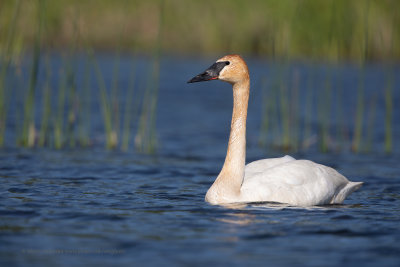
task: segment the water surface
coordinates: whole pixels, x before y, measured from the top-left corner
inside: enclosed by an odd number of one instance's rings
[[[165,59],[161,66],[176,66],[161,72],[161,84],[159,100],[158,134],[160,147],[155,155],[144,155],[130,151],[126,153],[107,151],[100,145],[84,149],[65,149],[61,151],[50,149],[24,149],[9,145],[0,151],[0,265],[5,266],[79,266],[98,265],[141,266],[145,265],[202,266],[254,266],[258,265],[289,266],[299,265],[318,266],[400,266],[400,181],[399,154],[386,155],[381,152],[357,155],[345,152],[338,154],[321,154],[314,150],[292,155],[298,158],[306,158],[334,167],[351,180],[365,182],[364,186],[348,198],[343,205],[303,208],[273,203],[260,203],[226,206],[212,206],[204,202],[205,193],[217,175],[223,163],[229,126],[232,101],[229,86],[216,83],[205,83],[189,87],[184,82],[210,64],[205,62],[187,63],[175,62]],[[261,93],[255,81],[250,105],[247,161],[282,155],[285,153],[258,148],[257,142],[260,119]],[[381,147],[383,129],[378,127],[375,144]],[[371,73],[380,72],[379,68],[373,67]],[[98,127],[97,134],[101,136],[102,127]],[[349,72],[349,82],[354,73]]]

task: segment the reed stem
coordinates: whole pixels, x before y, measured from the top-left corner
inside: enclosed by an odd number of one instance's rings
[[[48,55],[47,54],[45,63],[46,67],[46,80],[45,84],[43,88],[43,93],[42,114],[41,128],[40,131],[38,145],[39,147],[43,147],[45,145],[49,138],[49,121],[51,113],[51,87],[50,83],[51,77],[51,68]]]
[[[158,99],[160,69],[160,65],[162,49],[162,42],[165,2],[164,0],[159,0],[159,11],[160,13],[156,45],[155,45],[153,53],[153,61],[152,68],[148,77],[146,90],[145,92],[139,124],[138,131],[135,140],[135,146],[138,151],[149,154],[153,154],[155,151],[157,146],[156,125],[156,111]]]
[[[6,122],[8,106],[8,96],[5,89],[6,85],[6,77],[11,63],[12,55],[12,49],[15,38],[17,19],[19,17],[21,2],[20,0],[16,0],[14,7],[14,11],[12,16],[12,20],[8,32],[6,42],[5,50],[0,60],[1,65],[0,76],[0,147],[4,146],[4,138],[6,127]]]
[[[67,78],[65,72],[60,70],[58,90],[58,95],[57,112],[55,113],[53,127],[54,125],[54,145],[56,149],[60,149],[63,147],[64,141],[64,116],[65,102],[65,98],[67,83]]]
[[[102,73],[96,59],[92,50],[89,50],[88,53],[90,57],[91,61],[94,66],[95,75],[96,75],[100,91],[100,101],[102,109],[104,123],[106,138],[106,149],[112,149],[117,146],[117,136],[116,136],[112,126],[112,116],[111,109],[106,86]]]
[[[130,77],[130,81],[127,94],[124,111],[123,132],[121,147],[122,151],[127,151],[129,147],[130,134],[131,124],[131,117],[135,118],[138,111],[137,106],[138,108],[139,104],[137,100],[139,98],[134,98],[136,99],[135,103],[132,108],[132,104],[135,90],[135,70],[137,69],[133,65]]]
[[[331,81],[332,79],[332,67],[331,65],[327,71],[324,88],[324,92],[319,102],[319,119],[320,137],[321,139],[320,144],[320,148],[321,152],[325,153],[329,152],[329,126],[331,121],[330,114],[332,99]]]
[[[392,153],[393,143],[393,132],[392,128],[393,120],[393,97],[392,93],[393,89],[394,71],[392,68],[391,70],[387,72],[388,77],[386,79],[386,84],[384,93],[385,105],[385,134],[384,149],[385,153],[389,154]]]
[[[25,103],[24,112],[23,126],[22,133],[22,146],[32,147],[34,146],[36,135],[34,116],[35,110],[34,111],[35,99],[35,92],[37,85],[40,63],[41,42],[41,38],[42,30],[45,8],[45,0],[39,0],[38,13],[38,20],[37,31],[35,37],[34,49],[33,56],[33,60],[31,70],[29,87]]]

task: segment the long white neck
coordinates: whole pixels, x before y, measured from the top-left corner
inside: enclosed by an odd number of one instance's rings
[[[233,194],[239,194],[244,175],[246,151],[246,125],[248,102],[249,97],[250,83],[249,79],[233,84],[233,98],[234,100],[230,134],[227,153],[223,167],[219,175],[213,185],[214,189],[219,189],[220,193],[217,195],[226,194],[230,195]]]

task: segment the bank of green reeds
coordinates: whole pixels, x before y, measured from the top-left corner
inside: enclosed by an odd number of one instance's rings
[[[395,0],[304,0],[300,1],[284,0],[221,1],[209,0],[196,1],[174,0],[166,0],[163,24],[165,36],[161,44],[163,52],[224,54],[228,51],[238,51],[272,57],[293,59],[316,58],[327,60],[347,60],[358,61],[364,58],[359,46],[364,42],[363,31],[366,26],[370,32],[366,41],[370,50],[366,60],[383,60],[389,49],[391,37],[397,42],[400,38],[398,28],[400,18],[395,14],[400,8],[400,2]],[[138,1],[114,0],[71,0],[67,1],[48,1],[48,10],[44,16],[49,26],[49,33],[43,40],[45,44],[54,47],[67,47],[74,34],[69,23],[77,9],[82,14],[78,24],[85,30],[81,33],[95,47],[114,49],[118,38],[121,21],[120,18],[129,14],[126,24],[127,33],[121,44],[122,49],[129,51],[134,43],[140,51],[146,51],[151,55],[157,36],[157,26],[162,17],[158,10],[160,5],[159,0]],[[34,14],[37,1],[21,0],[27,7],[23,9],[23,17],[17,25],[21,42],[34,44],[34,34],[30,26]],[[14,0],[2,0],[3,13],[0,22],[8,29],[12,23],[11,15],[14,4]],[[400,60],[400,47],[395,47],[391,57]],[[367,4],[371,13],[366,25],[364,15]],[[5,41],[0,38],[0,47],[5,46]]]
[[[131,129],[133,125],[132,121],[138,117],[130,111],[137,114],[141,101],[144,109],[150,106],[148,116],[142,116],[140,122],[139,133],[141,128],[150,129],[151,137],[146,132],[141,138],[142,144],[136,140],[141,152],[152,153],[156,151],[156,143],[155,116],[157,101],[158,82],[154,83],[154,78],[159,79],[160,44],[156,45],[156,54],[154,67],[149,72],[148,84],[145,91],[146,99],[142,102],[134,90],[134,80],[131,81],[125,98],[124,116],[121,111],[121,95],[118,87],[119,73],[120,47],[116,53],[111,85],[106,83],[92,48],[88,48],[85,56],[78,47],[82,41],[88,47],[88,39],[80,40],[81,36],[79,25],[80,17],[76,14],[72,16],[73,37],[65,52],[61,53],[63,62],[55,69],[50,54],[45,51],[43,40],[47,38],[52,29],[45,18],[54,6],[52,1],[40,0],[27,3],[23,0],[17,0],[13,6],[12,21],[5,24],[9,27],[7,33],[0,32],[0,36],[5,36],[7,41],[4,46],[0,39],[0,146],[4,145],[6,131],[8,106],[11,99],[11,92],[15,95],[16,100],[14,129],[10,129],[19,145],[27,147],[49,147],[57,149],[72,148],[78,146],[85,147],[95,143],[97,137],[91,137],[93,124],[91,120],[92,106],[93,101],[92,97],[91,80],[93,74],[97,81],[100,94],[98,105],[103,112],[103,119],[106,148],[128,150],[130,141],[133,137]],[[25,19],[21,14],[26,14],[27,10],[22,7],[24,3],[35,10],[36,17],[32,18],[31,27],[35,34],[32,52],[25,55],[32,55],[28,69],[29,81],[21,80],[24,76],[20,66],[14,65],[20,54],[15,52],[16,40],[21,34],[17,26]],[[79,69],[78,58],[84,61],[83,76],[78,84]],[[7,3],[2,3],[0,11],[2,15],[6,14]],[[124,37],[121,31],[120,40],[121,44]],[[119,121],[124,117],[123,124]],[[24,60],[24,65],[29,61]],[[132,77],[136,76],[133,71]],[[39,79],[40,74],[43,78]],[[18,76],[16,81],[14,77]]]
[[[394,81],[393,72],[387,71],[379,81],[380,86],[373,91],[365,89],[367,85],[366,69],[359,67],[351,77],[338,67],[330,66],[325,70],[316,74],[318,67],[314,65],[304,65],[301,74],[298,78],[295,70],[280,69],[283,73],[269,76],[271,80],[267,87],[264,81],[258,84],[263,89],[262,106],[262,118],[260,128],[259,142],[260,146],[269,149],[295,152],[300,151],[317,150],[323,153],[351,152],[356,153],[392,153],[395,145],[393,138],[394,124],[393,111]],[[298,80],[302,81],[298,93],[295,85]],[[346,79],[347,87],[343,88],[343,79]],[[357,85],[353,88],[348,87],[348,83]],[[293,85],[291,92],[286,89]],[[273,81],[278,76],[278,82]],[[352,80],[348,77],[356,78]]]
[[[23,107],[16,107],[16,132],[19,145],[30,147],[50,147],[58,149],[77,146],[86,147],[105,140],[105,148],[127,150],[134,144],[136,150],[145,153],[155,153],[157,146],[156,120],[161,58],[161,52],[205,53],[222,54],[232,52],[251,53],[273,58],[276,67],[268,82],[262,82],[264,93],[263,121],[259,140],[261,145],[287,151],[308,150],[315,144],[322,152],[352,149],[355,153],[373,151],[374,130],[379,98],[365,96],[365,66],[369,60],[390,60],[382,88],[385,109],[383,150],[387,153],[393,152],[393,119],[394,61],[400,58],[398,20],[395,10],[400,4],[396,1],[350,1],[341,0],[319,1],[310,0],[296,1],[225,1],[180,1],[176,0],[122,1],[97,1],[94,9],[94,1],[5,0],[1,3],[0,16],[0,70],[0,147],[4,142],[11,92],[8,88],[8,76],[22,76],[18,67],[10,68],[21,54],[33,56],[28,71],[31,77],[26,81],[19,81],[19,87],[14,89],[16,97],[24,97]],[[131,79],[127,88],[119,88],[121,56],[133,51],[148,52],[152,59],[145,84],[140,87],[135,84],[136,68],[132,65]],[[346,92],[340,86],[341,74],[337,74],[336,65],[341,60],[357,61],[360,67],[357,86]],[[321,60],[330,62],[323,82],[317,83],[316,69],[310,68],[308,73],[289,70],[289,63],[300,58],[308,58],[315,62]],[[115,51],[110,83],[106,82],[106,74],[96,59],[96,48],[110,48]],[[46,48],[63,48],[63,60],[58,69],[54,68]],[[104,137],[92,137],[96,107],[101,111]],[[343,101],[351,95],[356,99],[352,114],[343,114]],[[79,69],[76,56],[79,52],[84,66]],[[97,82],[98,91],[93,94],[91,79]],[[21,47],[27,48],[27,53],[21,53]],[[55,75],[58,82],[51,81]]]
[[[268,131],[263,125],[261,136],[274,135],[277,130],[279,138],[270,141],[270,145],[296,150],[294,145],[289,146],[289,139],[293,141],[299,138],[303,150],[307,149],[314,143],[318,143],[320,152],[326,152],[344,150],[351,150],[356,153],[373,151],[377,147],[373,145],[376,129],[376,117],[379,95],[375,93],[367,99],[365,90],[366,70],[366,63],[372,58],[376,58],[377,51],[381,51],[382,59],[389,58],[381,93],[384,97],[385,114],[384,119],[385,134],[384,141],[384,151],[391,154],[393,147],[392,129],[393,123],[393,61],[396,57],[397,52],[394,43],[399,40],[393,23],[398,22],[397,9],[390,12],[390,7],[384,10],[390,13],[387,22],[392,25],[379,33],[375,32],[381,25],[377,25],[376,18],[383,11],[377,6],[386,4],[397,5],[394,1],[379,2],[371,0],[357,2],[359,7],[353,17],[343,17],[350,10],[355,1],[348,2],[349,10],[343,11],[343,1],[315,1],[303,1],[294,3],[298,8],[294,15],[297,26],[289,25],[289,32],[298,26],[313,23],[312,27],[301,29],[302,30],[311,30],[315,27],[320,27],[320,31],[312,31],[313,37],[302,45],[310,42],[312,51],[311,58],[321,60],[319,47],[325,44],[329,47],[325,59],[331,59],[324,83],[315,84],[315,70],[309,68],[308,81],[303,92],[304,97],[303,101],[304,105],[303,109],[298,109],[297,113],[304,109],[303,119],[294,119],[288,112],[287,103],[291,103],[291,109],[296,111],[296,95],[287,91],[288,82],[278,78],[285,84],[281,86],[280,99],[277,100],[281,108],[280,116],[268,117]],[[334,67],[343,57],[350,59],[355,58],[359,68],[356,86],[350,90],[343,91],[341,80],[345,73],[338,72]],[[310,14],[318,4],[322,6],[321,12],[309,17],[309,22],[302,21],[304,14]],[[343,114],[344,101],[349,98],[354,99],[355,106],[347,109],[347,114]],[[358,55],[354,57],[345,47],[350,38],[357,47],[350,49]],[[288,58],[294,58],[293,50],[287,48]],[[288,75],[287,71],[283,69],[278,75],[282,77]],[[312,122],[317,122],[318,131],[313,131]],[[290,38],[290,45],[297,46],[297,42]],[[297,134],[296,125],[300,125],[300,131],[302,135]],[[337,81],[336,88],[332,88],[333,78]],[[264,101],[264,105],[273,106],[270,102]],[[263,111],[271,113],[270,108],[266,107]],[[328,4],[332,5],[330,9],[324,9]],[[276,88],[272,85],[268,90],[272,91]],[[280,126],[270,127],[275,124],[276,120]],[[325,36],[321,32],[325,27]],[[340,74],[333,77],[334,72]],[[354,34],[353,38],[347,35]]]

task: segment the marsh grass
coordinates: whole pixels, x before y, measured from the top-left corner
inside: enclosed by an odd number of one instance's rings
[[[378,98],[376,94],[374,94],[370,100],[367,103],[369,107],[368,111],[366,115],[367,122],[366,123],[366,134],[365,132],[366,138],[365,147],[363,151],[363,152],[367,153],[372,152],[374,148],[373,144],[375,128],[376,128],[376,122],[377,102],[377,98]]]
[[[291,98],[290,113],[291,135],[291,142],[292,150],[296,152],[299,148],[300,128],[300,121],[299,117],[300,111],[300,94],[299,89],[300,77],[300,73],[298,69],[294,69],[292,81],[293,81],[291,88]]]
[[[158,99],[160,69],[162,49],[163,33],[163,27],[165,12],[165,0],[159,0],[159,16],[157,38],[154,48],[153,55],[153,60],[151,70],[147,79],[147,84],[145,92],[140,116],[139,120],[138,131],[135,137],[135,146],[138,151],[145,153],[154,153],[157,147],[156,118],[156,110]]]
[[[326,70],[318,71],[319,66],[310,65],[302,69],[304,73],[300,76],[289,70],[281,69],[282,73],[269,75],[272,80],[268,87],[260,82],[263,93],[263,111],[260,129],[259,143],[262,147],[294,152],[299,151],[318,150],[323,153],[335,153],[352,151],[354,153],[377,153],[378,144],[384,141],[384,146],[381,152],[392,153],[393,145],[393,94],[394,82],[393,69],[387,68],[377,84],[381,84],[382,88],[371,88],[376,84],[370,82],[369,77],[370,73],[366,65],[355,69],[353,77],[349,77],[347,71],[339,65],[329,64]],[[301,97],[295,88],[298,82],[300,86]],[[352,90],[347,86],[355,83],[357,87]],[[291,91],[287,90],[287,84],[291,84]],[[382,113],[377,109],[381,107],[385,108]],[[281,63],[277,63],[276,69],[280,69]],[[291,77],[289,82],[282,77]],[[345,89],[344,80],[348,81]],[[377,120],[382,115],[382,121]],[[382,90],[382,94],[377,90]],[[379,127],[384,125],[384,129]]]
[[[371,13],[368,26],[371,30],[368,42],[371,49],[367,59],[382,59],[385,54],[387,44],[381,47],[376,45],[382,32],[393,31],[394,37],[398,39],[400,35],[398,28],[399,21],[395,14],[400,8],[399,1],[382,0],[364,1],[330,0],[321,1],[311,0],[294,1],[288,0],[217,1],[209,0],[199,1],[169,0],[165,5],[164,33],[166,37],[163,42],[162,49],[171,53],[221,54],[227,51],[240,51],[244,54],[254,54],[278,58],[305,59],[316,58],[326,60],[360,60],[359,45],[362,41],[362,30],[365,26],[364,11],[366,5],[370,5]],[[48,11],[45,18],[49,23],[49,32],[44,41],[60,48],[67,47],[74,34],[70,27],[66,26],[71,20],[72,8],[77,7],[82,15],[80,24],[85,25],[84,37],[94,46],[114,50],[121,23],[120,17],[130,14],[125,26],[132,32],[123,39],[122,48],[129,52],[133,43],[141,50],[151,54],[153,50],[154,39],[150,36],[154,33],[161,15],[159,11],[160,0],[137,1],[115,0],[96,0],[96,4],[92,1],[71,0],[69,1],[48,1]],[[24,18],[17,26],[17,30],[25,41],[32,46],[33,40],[30,24],[35,8],[24,10]],[[9,28],[14,0],[3,0],[2,4],[5,27]],[[400,50],[396,47],[392,55],[395,59],[400,59]],[[35,1],[25,1],[23,2],[35,6]],[[0,46],[4,46],[4,41],[0,39]]]
[[[64,70],[60,70],[59,77],[58,91],[57,98],[57,104],[55,112],[55,116],[53,118],[53,124],[54,146],[56,149],[60,149],[63,147],[64,141],[64,116],[65,102],[65,98],[67,83],[67,78]]]
[[[119,104],[120,102],[118,91],[119,91],[119,87],[118,83],[119,79],[120,57],[120,49],[118,49],[116,54],[114,58],[114,64],[112,74],[111,91],[110,95],[112,119],[113,136],[115,145],[114,143],[115,148],[118,145],[119,141],[120,118],[120,108]]]
[[[393,60],[394,59],[390,58],[387,64],[386,69],[386,78],[384,91],[385,113],[385,122],[384,124],[385,130],[384,151],[388,154],[392,153],[393,149],[393,131],[392,127],[393,121],[393,97],[394,77],[395,77]],[[396,8],[392,21],[392,30],[390,43],[389,56],[394,55],[395,43],[395,32],[394,32],[397,27],[396,23],[400,13]],[[381,44],[383,47],[383,36],[381,39]]]
[[[29,85],[24,107],[24,116],[23,121],[22,136],[20,142],[23,146],[29,147],[33,147],[35,144],[36,133],[35,122],[34,113],[35,115],[35,92],[36,90],[39,72],[41,47],[41,42],[42,32],[44,20],[45,4],[45,0],[39,0],[39,4],[37,14],[37,28],[35,38],[32,63],[30,76]]]
[[[332,91],[332,66],[329,66],[326,75],[322,91],[323,92],[322,96],[319,96],[319,121],[320,151],[324,153],[328,153],[331,145],[330,142],[330,125],[332,125],[331,115]]]
[[[9,69],[12,58],[12,50],[15,38],[16,26],[20,11],[21,4],[21,0],[17,0],[15,3],[13,15],[7,35],[5,48],[0,59],[1,66],[0,69],[0,147],[4,146],[4,138],[6,127],[6,122],[9,96],[6,92],[6,79]]]
[[[268,143],[269,141],[267,137],[266,133],[268,133],[271,126],[270,121],[270,117],[273,109],[272,106],[273,102],[273,98],[269,95],[271,95],[271,90],[267,90],[267,84],[266,79],[264,76],[260,81],[262,93],[262,116],[259,136],[258,143],[261,147],[265,147]]]
[[[36,13],[30,28],[34,35],[29,69],[29,80],[20,74],[18,68],[11,68],[23,43],[24,30],[20,29],[21,10],[28,14],[19,0],[14,2],[12,11],[0,10],[1,15],[12,13],[7,26],[7,31],[0,43],[1,52],[0,79],[0,145],[3,147],[10,100],[14,94],[18,104],[15,112],[17,141],[19,145],[29,147],[49,147],[57,149],[90,146],[104,140],[106,148],[127,151],[133,146],[141,153],[155,153],[158,147],[157,120],[162,52],[170,47],[176,33],[170,30],[183,25],[174,25],[175,12],[182,15],[182,7],[171,1],[148,1],[154,21],[150,21],[153,37],[151,46],[136,39],[132,42],[130,20],[137,20],[131,14],[131,4],[140,7],[148,4],[125,1],[122,15],[115,19],[122,28],[121,32],[113,28],[115,53],[107,73],[96,57],[96,41],[90,38],[91,25],[83,23],[85,18],[79,14],[85,10],[84,2],[69,10],[73,15],[70,23],[65,27],[69,29],[69,42],[64,51],[62,61],[58,69],[51,61],[51,55],[44,52],[49,44],[58,16],[49,21],[49,13],[53,12],[58,3],[42,0],[31,3]],[[261,146],[283,151],[303,151],[314,149],[324,152],[349,151],[356,153],[374,151],[375,147],[378,108],[382,100],[366,93],[366,63],[369,58],[379,58],[381,51],[387,47],[388,31],[392,40],[388,58],[399,56],[396,42],[398,35],[396,28],[398,17],[388,17],[394,24],[381,37],[382,48],[378,49],[374,34],[375,28],[371,26],[380,13],[368,11],[371,5],[375,11],[380,4],[371,1],[357,9],[355,18],[343,17],[347,5],[345,1],[328,1],[316,3],[307,0],[294,4],[284,1],[274,4],[265,25],[263,19],[256,31],[248,19],[252,13],[248,5],[237,6],[235,1],[225,3],[234,14],[244,35],[248,34],[247,29],[254,29],[249,38],[233,36],[235,26],[225,24],[231,19],[223,13],[215,19],[208,12],[203,15],[210,20],[206,24],[211,27],[205,36],[195,44],[190,40],[186,41],[200,51],[229,51],[252,52],[272,56],[276,65],[267,78],[260,78],[263,92],[263,112],[259,140]],[[394,145],[394,93],[396,86],[394,62],[389,60],[382,89],[385,109],[384,126],[384,152],[392,153]],[[346,73],[339,70],[340,64],[336,65],[342,58],[359,60],[359,68],[356,86],[350,90],[341,83]],[[127,42],[132,52],[130,80],[127,87],[120,84],[122,63],[126,56]],[[135,61],[136,52],[151,51],[151,63],[144,72],[144,83],[136,73],[140,68]],[[312,64],[300,71],[289,67],[300,54],[310,56]],[[97,116],[92,115],[100,111],[102,115],[100,123],[104,135],[93,136]],[[345,113],[344,106],[348,98],[355,98],[352,115]],[[319,62],[321,58],[328,60],[328,69],[321,75]],[[177,48],[182,42],[182,36],[193,36],[181,28]],[[115,8],[100,0],[99,8]],[[18,78],[14,85],[9,85],[12,74]],[[255,1],[255,6],[264,7],[264,2]],[[190,6],[202,8],[199,3],[190,2]],[[216,10],[221,2],[212,2]],[[11,95],[8,85],[16,88]],[[186,28],[193,26],[189,19]],[[276,14],[290,14],[290,16],[280,16]]]
[[[114,128],[113,130],[112,117],[112,112],[110,100],[107,90],[106,84],[104,78],[97,61],[92,50],[89,50],[88,53],[90,57],[95,73],[100,92],[100,100],[102,111],[103,116],[104,126],[106,137],[106,149],[114,149],[117,145],[117,138],[116,133]]]
[[[309,148],[312,145],[313,141],[312,130],[311,132],[312,127],[312,123],[311,119],[312,119],[314,103],[313,98],[314,98],[313,89],[315,77],[315,71],[312,67],[308,73],[306,86],[305,91],[305,102],[304,109],[303,130],[303,134],[302,149],[305,150]]]
[[[281,148],[284,150],[289,150],[291,149],[290,128],[290,115],[289,100],[287,96],[289,95],[287,86],[283,81],[280,85],[280,92],[279,96],[280,102],[280,120],[282,123],[281,128],[282,126],[282,137]]]
[[[87,57],[84,62],[82,85],[81,86],[82,97],[80,100],[80,114],[78,124],[79,146],[83,147],[87,147],[91,144],[90,140],[91,116],[91,92],[90,88],[91,78],[91,74],[89,60],[88,62]]]
[[[46,55],[45,63],[46,67],[46,76],[45,83],[43,87],[43,91],[42,93],[43,97],[42,108],[41,125],[39,135],[38,146],[40,147],[44,147],[48,141],[49,140],[50,132],[50,128],[49,126],[51,114],[51,92],[52,92],[51,88],[50,81],[52,75],[51,69],[50,60],[48,55]]]
[[[67,68],[67,95],[66,99],[67,105],[67,115],[66,136],[70,147],[74,147],[75,145],[75,128],[77,117],[77,111],[78,107],[77,96],[76,89],[77,91],[76,77],[75,73],[73,70],[72,62],[69,68]]]
[[[119,146],[122,151],[128,151],[134,124],[138,129],[135,140],[135,145],[137,150],[144,153],[154,153],[157,147],[156,126],[156,113],[157,109],[161,51],[162,21],[159,22],[159,32],[153,54],[153,62],[147,72],[147,78],[143,98],[139,98],[139,90],[135,90],[135,67],[132,68],[131,80],[127,89],[121,91],[119,87],[121,50],[120,45],[124,36],[124,29],[120,34],[120,38],[112,69],[111,83],[106,82],[105,75],[101,69],[94,52],[87,40],[83,39],[86,47],[85,53],[81,57],[85,59],[80,82],[78,80],[78,40],[81,34],[78,26],[79,16],[75,14],[75,21],[72,22],[74,34],[72,44],[62,56],[61,63],[58,69],[52,65],[49,53],[42,53],[42,38],[48,32],[47,25],[43,19],[48,2],[41,0],[36,7],[37,13],[35,31],[35,40],[29,70],[30,76],[26,87],[20,86],[26,82],[13,81],[19,84],[15,94],[18,104],[23,96],[22,108],[17,108],[15,117],[17,121],[23,121],[16,124],[17,144],[26,147],[51,147],[57,149],[68,147],[73,148],[77,146],[84,147],[93,144],[95,140],[91,136],[93,126],[91,113],[96,111],[91,103],[97,102],[102,113],[106,148],[115,149]],[[8,99],[5,95],[6,80],[9,66],[13,58],[9,52],[13,46],[14,27],[10,27],[9,44],[1,53],[0,120],[0,141],[4,142],[6,114]],[[99,100],[94,102],[91,87],[92,74],[97,82]],[[10,25],[15,25],[18,17],[20,3],[18,0],[14,14],[15,22]],[[137,125],[131,122],[138,118],[139,106],[141,110]],[[160,2],[160,13],[164,12],[163,2]],[[121,99],[125,99],[125,105],[121,109]],[[43,79],[39,81],[39,74],[43,71]]]
[[[156,127],[156,110],[158,94],[158,89],[159,71],[160,65],[159,59],[155,58],[152,64],[152,70],[149,74],[147,80],[147,85],[145,91],[142,105],[141,112],[139,119],[138,131],[135,137],[135,146],[138,151],[144,153],[148,153],[150,154],[155,152],[157,144]]]
[[[360,152],[363,135],[364,114],[365,90],[364,86],[365,74],[365,63],[369,53],[369,46],[368,40],[369,30],[368,26],[369,20],[369,14],[370,0],[367,0],[364,8],[363,21],[364,19],[363,38],[363,42],[361,42],[361,65],[360,76],[357,91],[357,95],[356,114],[354,130],[353,141],[352,148],[354,152]]]
[[[122,133],[122,138],[121,149],[126,152],[129,148],[129,144],[131,133],[131,129],[132,125],[131,124],[132,118],[136,118],[138,112],[139,102],[139,97],[134,98],[135,92],[135,72],[136,68],[134,64],[132,67],[126,100],[124,110],[124,119]],[[134,103],[133,99],[135,99]]]
[[[280,101],[282,81],[282,72],[280,64],[273,72],[271,79],[270,86],[263,86],[265,98],[264,106],[265,104],[266,106],[264,110],[263,119],[264,127],[261,128],[262,132],[262,136],[261,140],[263,140],[261,144],[265,147],[270,147],[274,149],[281,149],[283,140],[282,137],[282,124],[280,118],[281,105]]]
[[[336,82],[336,87],[333,91],[334,96],[336,101],[335,102],[335,119],[336,127],[334,135],[336,140],[336,150],[340,150],[343,149],[348,141],[348,135],[347,130],[345,125],[346,119],[344,115],[344,105],[343,103],[345,95],[343,86],[342,81],[343,81],[342,77],[343,73],[338,67],[336,70],[337,75]]]
[[[393,121],[393,90],[394,70],[390,68],[387,72],[387,76],[386,79],[384,92],[385,110],[385,117],[384,124],[385,130],[384,147],[384,151],[389,154],[392,153],[393,147],[393,131],[392,127]]]

